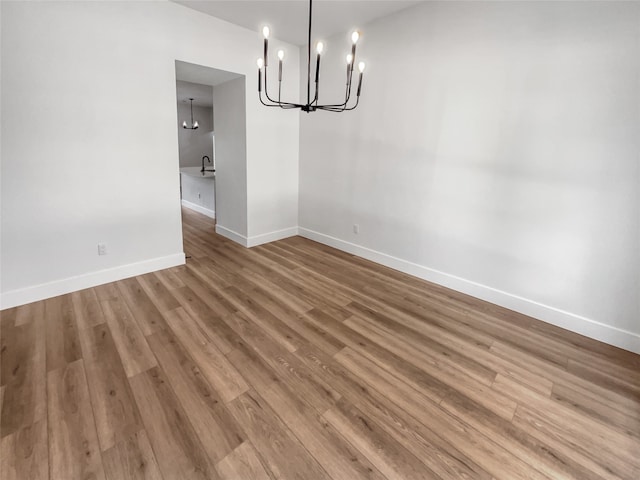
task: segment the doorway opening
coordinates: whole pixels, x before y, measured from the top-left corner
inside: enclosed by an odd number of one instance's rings
[[[210,67],[179,61],[175,61],[178,148],[179,163],[180,199],[183,215],[195,212],[204,215],[199,223],[210,233],[215,229],[242,231],[242,225],[246,231],[246,117],[245,76],[240,74]],[[185,251],[189,256],[188,247],[185,243]]]

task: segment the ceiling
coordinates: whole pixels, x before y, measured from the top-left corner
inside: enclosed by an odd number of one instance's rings
[[[213,101],[212,87],[243,76],[235,73],[180,61],[175,61],[176,71],[177,99],[179,103],[189,103],[189,98],[194,98],[193,106],[212,107]]]
[[[274,1],[270,0],[257,1],[253,0],[171,0],[193,9],[258,32],[266,25],[270,26],[273,37],[298,45],[306,45],[308,33],[308,11],[309,3],[305,0]],[[316,0],[313,5],[313,30],[312,39],[325,39],[335,34],[355,29],[374,19],[385,16],[421,2],[414,0]]]
[[[218,69],[180,61],[175,61],[176,71],[176,79],[193,83],[197,83],[205,85],[214,86],[240,77],[243,75],[227,71]]]
[[[189,104],[189,97],[194,99],[193,105],[201,107],[213,107],[213,90],[211,86],[187,82],[178,80],[176,83],[177,102]]]

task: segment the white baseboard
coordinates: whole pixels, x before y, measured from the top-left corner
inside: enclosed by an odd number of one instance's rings
[[[636,333],[601,323],[597,321],[521,297],[484,285],[417,264],[305,228],[299,227],[299,235],[400,271],[489,302],[527,315],[554,325],[629,351],[640,354],[640,335]]]
[[[250,237],[247,240],[247,246],[252,247],[271,242],[294,236],[298,235],[298,227],[291,227],[289,228]]]
[[[239,233],[225,227],[219,224],[216,224],[215,229],[216,233],[217,233],[247,248],[247,237]]]
[[[215,211],[198,205],[196,204],[183,199],[181,202],[182,206],[183,206],[190,209],[202,214],[208,217],[215,219]]]
[[[240,234],[232,230],[217,224],[216,227],[216,233],[230,239],[239,244],[248,248],[286,238],[293,236],[298,235],[298,227],[292,227],[285,229],[249,237]]]
[[[184,264],[186,259],[184,252],[171,255],[97,271],[81,275],[2,293],[0,297],[0,309],[5,309],[57,296],[111,282]]]

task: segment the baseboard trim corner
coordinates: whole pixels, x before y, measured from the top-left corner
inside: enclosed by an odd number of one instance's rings
[[[575,314],[481,284],[405,260],[300,226],[298,230],[300,236],[307,238],[411,275],[477,298],[518,312],[599,341],[636,353],[640,354],[640,335],[636,333],[612,326]]]
[[[232,230],[217,224],[216,225],[216,233],[217,233],[235,242],[248,248],[298,235],[298,227],[292,227],[249,237],[240,234]]]
[[[6,309],[92,287],[176,266],[185,264],[185,254],[181,252],[175,254],[88,273],[24,288],[3,292],[0,296],[0,309]]]
[[[247,237],[241,234],[223,226],[217,223],[216,222],[215,231],[216,233],[237,243],[247,248]]]
[[[247,240],[247,246],[252,247],[298,235],[298,228],[297,226],[254,236],[249,237]]]

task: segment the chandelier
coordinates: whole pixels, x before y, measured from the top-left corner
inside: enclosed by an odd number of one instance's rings
[[[184,129],[189,129],[194,130],[198,128],[199,126],[198,122],[193,120],[193,98],[189,98],[189,99],[191,103],[191,126],[188,126],[186,120],[185,122],[184,120],[182,125]]]
[[[263,27],[264,42],[264,51],[263,56],[257,60],[258,70],[258,92],[260,101],[263,105],[271,107],[279,107],[285,109],[300,109],[308,113],[318,110],[322,110],[334,112],[341,112],[355,109],[358,105],[362,87],[363,73],[365,66],[364,62],[358,63],[359,75],[355,102],[349,103],[351,99],[352,79],[356,56],[356,44],[360,36],[359,32],[353,31],[351,38],[352,42],[351,53],[346,56],[346,88],[343,102],[332,104],[318,104],[320,60],[324,46],[322,42],[316,43],[315,91],[312,99],[311,94],[311,44],[312,22],[312,0],[309,0],[309,22],[307,51],[308,55],[307,64],[307,100],[305,104],[281,101],[282,71],[284,55],[284,50],[277,51],[278,61],[278,89],[277,100],[272,99],[268,92],[267,72],[268,62],[268,40],[270,31],[268,26]],[[263,73],[264,75],[264,99],[263,96]]]

